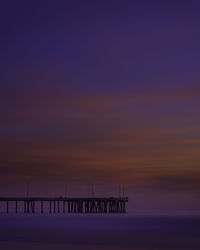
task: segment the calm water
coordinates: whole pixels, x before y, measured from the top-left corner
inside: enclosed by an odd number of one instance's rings
[[[149,249],[154,250],[171,249],[178,250],[176,249],[200,250],[200,216],[163,216],[131,215],[94,215],[90,216],[86,215],[55,215],[51,216],[47,215],[17,215],[13,214],[6,215],[0,214],[0,249],[28,249],[30,250],[35,249],[39,250],[52,249],[98,249],[136,249],[140,250]]]

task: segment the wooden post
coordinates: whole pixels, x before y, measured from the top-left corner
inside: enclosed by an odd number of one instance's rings
[[[104,213],[107,213],[107,201],[105,199],[103,202]]]
[[[43,213],[43,200],[41,200],[41,213]]]
[[[9,210],[9,203],[7,199],[6,204],[7,204],[6,207],[6,211],[8,214]]]
[[[54,199],[54,213],[56,213],[56,201]]]
[[[30,213],[30,201],[27,201],[27,213]]]
[[[18,201],[16,199],[16,213],[18,213]]]
[[[122,213],[125,213],[126,212],[125,207],[125,201],[123,201],[122,205],[123,203],[122,208]]]
[[[68,213],[70,213],[70,201],[68,199]]]
[[[53,212],[52,211],[52,201],[50,199],[49,203],[50,207],[49,209],[49,213]]]
[[[26,201],[24,199],[24,213],[26,213]]]
[[[58,207],[58,213],[60,213],[60,204],[59,199],[57,203]]]
[[[31,201],[31,212],[34,213],[35,213],[35,201]]]

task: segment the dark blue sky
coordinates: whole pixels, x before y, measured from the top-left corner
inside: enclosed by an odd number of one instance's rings
[[[164,191],[171,203],[179,197],[181,203],[188,207],[188,199],[193,209],[197,206],[195,196],[199,191],[199,181],[200,120],[199,116],[200,100],[200,74],[199,70],[200,46],[200,22],[198,1],[7,1],[0,1],[0,155],[0,173],[2,180],[1,184],[5,191],[7,180],[12,181],[13,187],[22,181],[57,181],[66,179],[77,180],[82,182],[111,183],[116,184],[120,182],[136,188],[135,195],[141,200],[140,193],[151,192],[158,204]],[[183,192],[184,196],[178,196],[179,192]]]

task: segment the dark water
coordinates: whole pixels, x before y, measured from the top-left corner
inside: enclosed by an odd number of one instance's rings
[[[140,250],[149,249],[154,250],[171,249],[178,250],[176,249],[200,250],[200,216],[158,216],[114,215],[69,215],[59,215],[55,216],[43,215],[6,215],[0,214],[0,249],[28,249],[30,250],[35,249],[39,250],[52,249],[90,249],[135,249]]]

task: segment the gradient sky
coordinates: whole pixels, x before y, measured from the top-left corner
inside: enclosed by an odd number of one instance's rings
[[[61,190],[64,182],[71,183],[77,194],[88,183],[93,183],[106,192],[106,187],[116,187],[120,182],[125,184],[127,193],[130,197],[134,208],[185,208],[200,209],[198,195],[200,191],[200,48],[200,30],[199,1],[63,1],[44,1],[0,0],[0,195],[12,195],[17,189],[19,194],[27,182],[32,182],[32,193],[51,190],[56,187]]]

